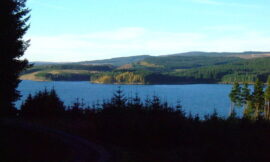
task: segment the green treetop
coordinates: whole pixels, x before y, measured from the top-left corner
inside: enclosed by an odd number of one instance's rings
[[[233,86],[230,94],[229,95],[230,98],[232,102],[238,106],[240,106],[242,101],[241,96],[241,88],[238,82],[235,82]]]
[[[230,116],[234,113],[234,109],[235,105],[237,106],[241,106],[242,102],[241,93],[241,88],[238,82],[235,82],[229,95],[230,99],[232,103],[230,112]]]
[[[250,102],[251,98],[251,93],[247,83],[244,83],[243,88],[242,86],[241,99],[242,97],[241,101],[242,99],[242,104],[246,105],[249,100]]]

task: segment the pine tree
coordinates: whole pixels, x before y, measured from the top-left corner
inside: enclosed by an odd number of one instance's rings
[[[265,103],[264,102],[264,98],[263,83],[257,79],[255,84],[254,87],[254,91],[252,97],[253,95],[253,100],[255,108],[255,113],[254,115],[255,119],[258,119],[260,115],[260,113],[263,108]]]
[[[122,87],[118,87],[118,89],[114,94],[111,100],[111,103],[115,106],[113,107],[120,108],[124,108],[126,105],[127,100],[124,94],[122,89],[120,88]]]
[[[250,101],[247,101],[247,104],[245,109],[244,110],[244,117],[248,119],[253,119],[254,117],[254,113],[255,113],[254,109],[255,105],[254,107],[254,102],[252,100],[248,100]]]
[[[144,108],[146,109],[150,109],[151,103],[151,98],[150,100],[149,96],[147,96],[144,102]]]
[[[44,91],[40,91],[33,96],[33,98],[30,94],[27,99],[23,105],[21,107],[21,112],[23,116],[28,117],[40,118],[43,117],[55,117],[63,114],[65,110],[65,107],[63,103],[59,97],[58,96],[54,89],[50,91],[48,91],[45,89]]]
[[[264,112],[266,120],[267,119],[269,119],[270,118],[269,114],[270,116],[269,112],[270,114],[270,75],[268,78],[267,84],[267,88],[266,88],[264,96],[265,96],[265,112]]]
[[[141,99],[138,94],[137,92],[135,95],[135,97],[130,98],[128,105],[129,108],[134,109],[138,109],[136,110],[141,109],[143,108],[143,102],[142,104]]]
[[[241,97],[242,105],[244,105],[244,111],[247,107],[247,103],[251,100],[251,93],[247,83],[244,83],[243,88],[242,86]]]
[[[151,106],[152,110],[161,110],[163,107],[161,103],[160,98],[158,96],[154,95],[151,102]]]
[[[0,115],[7,115],[11,113],[14,108],[14,104],[13,102],[20,98],[20,92],[16,89],[19,83],[20,83],[19,76],[22,71],[29,66],[28,61],[26,60],[20,60],[19,58],[24,55],[24,53],[29,45],[29,41],[23,40],[23,37],[27,31],[29,27],[27,23],[30,17],[29,14],[30,10],[25,6],[26,0],[0,0],[0,12],[1,10],[0,19],[1,24],[0,27],[0,58],[1,62],[0,67]]]
[[[241,96],[241,88],[238,82],[235,82],[229,95],[231,102],[231,106],[230,115],[229,113],[230,117],[234,112],[234,107],[237,106],[241,106],[242,101]]]
[[[24,103],[22,103],[21,108],[21,112],[24,111],[24,112],[28,110],[26,109],[32,109],[33,105],[33,98],[31,94],[30,93]]]

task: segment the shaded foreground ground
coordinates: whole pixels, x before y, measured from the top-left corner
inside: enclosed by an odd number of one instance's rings
[[[0,122],[1,133],[0,134],[0,153],[1,161],[97,161],[144,162],[152,161],[156,162],[179,161],[188,162],[231,161],[239,162],[260,161],[269,161],[270,157],[269,151],[270,141],[270,127],[268,122],[262,121],[253,122],[235,119],[231,120],[223,121],[219,119],[212,118],[205,122],[193,121],[184,121],[183,126],[178,132],[177,129],[170,130],[169,124],[163,125],[164,121],[151,123],[145,123],[146,129],[140,130],[135,130],[131,127],[124,127],[118,130],[113,123],[110,128],[106,127],[107,133],[103,131],[94,138],[93,130],[89,127],[85,127],[83,123],[89,123],[81,119],[69,120],[62,118],[48,122],[42,121],[35,121],[36,124],[19,121],[9,120],[4,123]],[[113,156],[109,160],[108,155],[103,148],[89,142],[80,137],[71,135],[62,131],[56,131],[58,128],[70,133],[84,136],[84,138],[98,142],[107,148]],[[163,131],[159,130],[160,127]]]
[[[106,133],[102,131],[102,134],[96,134],[95,136],[93,129],[90,129],[84,125],[89,122],[82,119],[78,119],[68,120],[63,118],[61,119],[46,121],[35,121],[42,125],[46,125],[55,129],[59,129],[64,130],[70,133],[80,135],[87,139],[92,140],[106,147],[112,155],[110,161],[123,162],[168,162],[209,162],[213,161],[226,162],[250,162],[257,161],[268,162],[270,158],[269,150],[270,142],[269,138],[270,134],[270,127],[268,122],[262,121],[258,121],[255,123],[248,121],[235,119],[226,121],[212,118],[205,122],[187,121],[182,121],[185,123],[179,131],[176,129],[171,130],[167,122],[166,126],[161,124],[165,121],[150,123],[145,123],[145,129],[141,130],[137,128],[127,126],[120,129],[120,125],[115,126],[114,124],[109,127],[106,127]],[[82,147],[78,150],[84,151]],[[70,153],[64,152],[68,155]]]
[[[100,161],[98,162],[108,161],[109,155],[103,148],[82,138],[68,134],[64,132],[45,127],[38,125],[22,121],[11,119],[5,119],[0,121],[1,134],[0,135],[0,153],[1,161],[91,161]]]

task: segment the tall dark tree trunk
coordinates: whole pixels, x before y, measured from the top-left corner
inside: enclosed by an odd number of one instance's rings
[[[270,117],[270,115],[269,117],[270,113],[269,115],[270,111],[270,102],[268,100],[267,105],[267,112],[266,117],[269,121]]]
[[[230,108],[229,116],[232,116],[234,112],[234,109],[235,105],[232,101],[231,103]]]
[[[255,119],[259,119],[259,105],[257,103],[256,105],[255,108],[256,106],[255,113]]]
[[[264,108],[264,119],[267,119],[267,101],[265,101]]]

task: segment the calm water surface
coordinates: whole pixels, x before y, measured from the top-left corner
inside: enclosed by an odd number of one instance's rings
[[[219,115],[224,117],[228,115],[229,112],[230,102],[228,95],[231,89],[231,85],[215,84],[190,84],[185,85],[120,85],[127,97],[130,97],[137,93],[143,100],[148,96],[158,95],[163,101],[167,100],[170,105],[175,105],[179,99],[186,113],[198,114],[201,116],[211,113],[216,109]],[[33,94],[39,90],[43,90],[45,88],[50,89],[54,87],[61,99],[64,101],[65,105],[69,105],[73,103],[77,99],[75,98],[83,99],[87,105],[91,105],[97,102],[97,101],[102,102],[102,101],[110,98],[114,92],[118,89],[119,85],[92,84],[88,82],[46,82],[26,81],[22,81],[17,89],[21,91],[23,96],[20,101],[16,102],[16,106],[19,107],[22,102],[26,98],[29,93]],[[242,110],[238,110],[238,114],[241,114]]]

